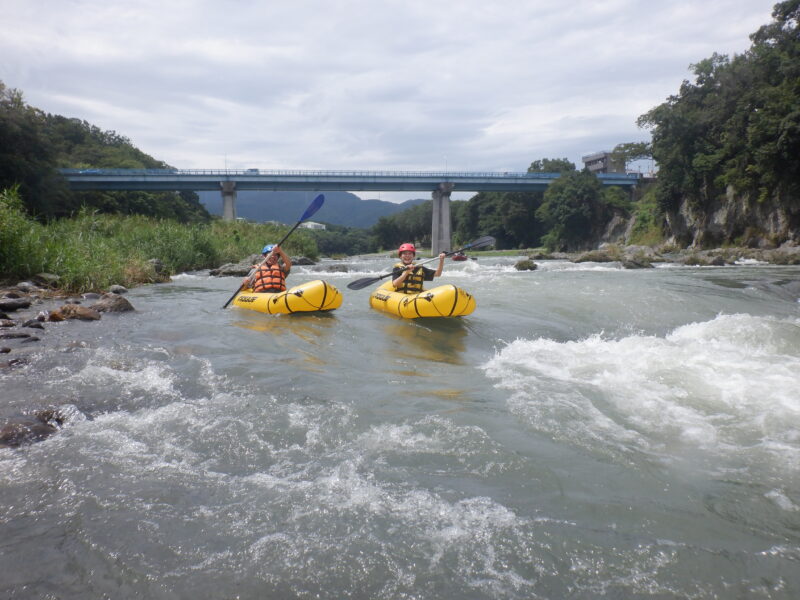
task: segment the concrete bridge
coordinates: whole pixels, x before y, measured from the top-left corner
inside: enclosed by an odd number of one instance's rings
[[[237,190],[288,190],[337,191],[423,191],[431,193],[433,202],[432,251],[434,255],[451,248],[450,195],[453,190],[473,192],[487,191],[508,192],[541,191],[559,177],[558,173],[497,172],[361,171],[289,170],[183,170],[161,169],[60,169],[61,174],[68,180],[71,189],[76,191],[103,190],[179,191],[183,190],[200,191],[219,190],[223,198],[223,219],[232,220],[236,218],[235,200]],[[602,173],[596,175],[603,185],[634,187],[639,179],[638,174]]]

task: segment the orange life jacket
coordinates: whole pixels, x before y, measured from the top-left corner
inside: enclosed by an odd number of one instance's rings
[[[283,269],[277,264],[272,266],[265,264],[258,267],[254,275],[253,286],[253,292],[278,292],[286,290],[286,278]]]

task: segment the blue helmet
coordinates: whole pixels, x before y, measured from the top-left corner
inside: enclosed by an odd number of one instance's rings
[[[275,245],[276,244],[266,244],[262,250],[262,254],[266,254],[270,252],[274,249]]]

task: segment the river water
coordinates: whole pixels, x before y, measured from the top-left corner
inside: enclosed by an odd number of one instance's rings
[[[223,306],[240,280],[210,277],[204,272],[177,275],[172,283],[138,288],[127,295],[138,312],[104,316],[102,321],[49,324],[27,367],[0,372],[3,415],[42,405],[57,405],[69,418],[60,432],[41,443],[0,451],[0,598],[101,598],[206,599],[307,598],[799,598],[800,579],[800,268],[751,264],[701,269],[668,264],[633,272],[612,264],[542,262],[535,272],[515,272],[515,257],[447,263],[442,283],[455,283],[474,294],[479,308],[465,319],[407,322],[369,309],[369,289],[348,291],[347,282],[387,271],[392,259],[350,259],[348,273],[319,273],[312,267],[295,267],[290,284],[323,277],[345,293],[342,308],[324,315],[268,316]]]

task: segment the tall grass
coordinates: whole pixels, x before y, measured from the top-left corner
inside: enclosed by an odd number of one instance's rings
[[[43,225],[27,217],[15,188],[0,192],[0,278],[11,281],[27,278],[41,272],[54,273],[60,277],[59,286],[68,291],[99,291],[115,284],[130,286],[161,280],[149,260],[158,259],[164,264],[169,274],[196,269],[212,268],[227,262],[235,262],[260,251],[264,244],[278,242],[289,228],[277,225],[214,221],[210,224],[183,225],[173,221],[146,217],[98,214],[84,209],[75,218],[59,220]],[[286,253],[316,258],[318,252],[313,237],[304,231],[295,231],[285,245]]]

